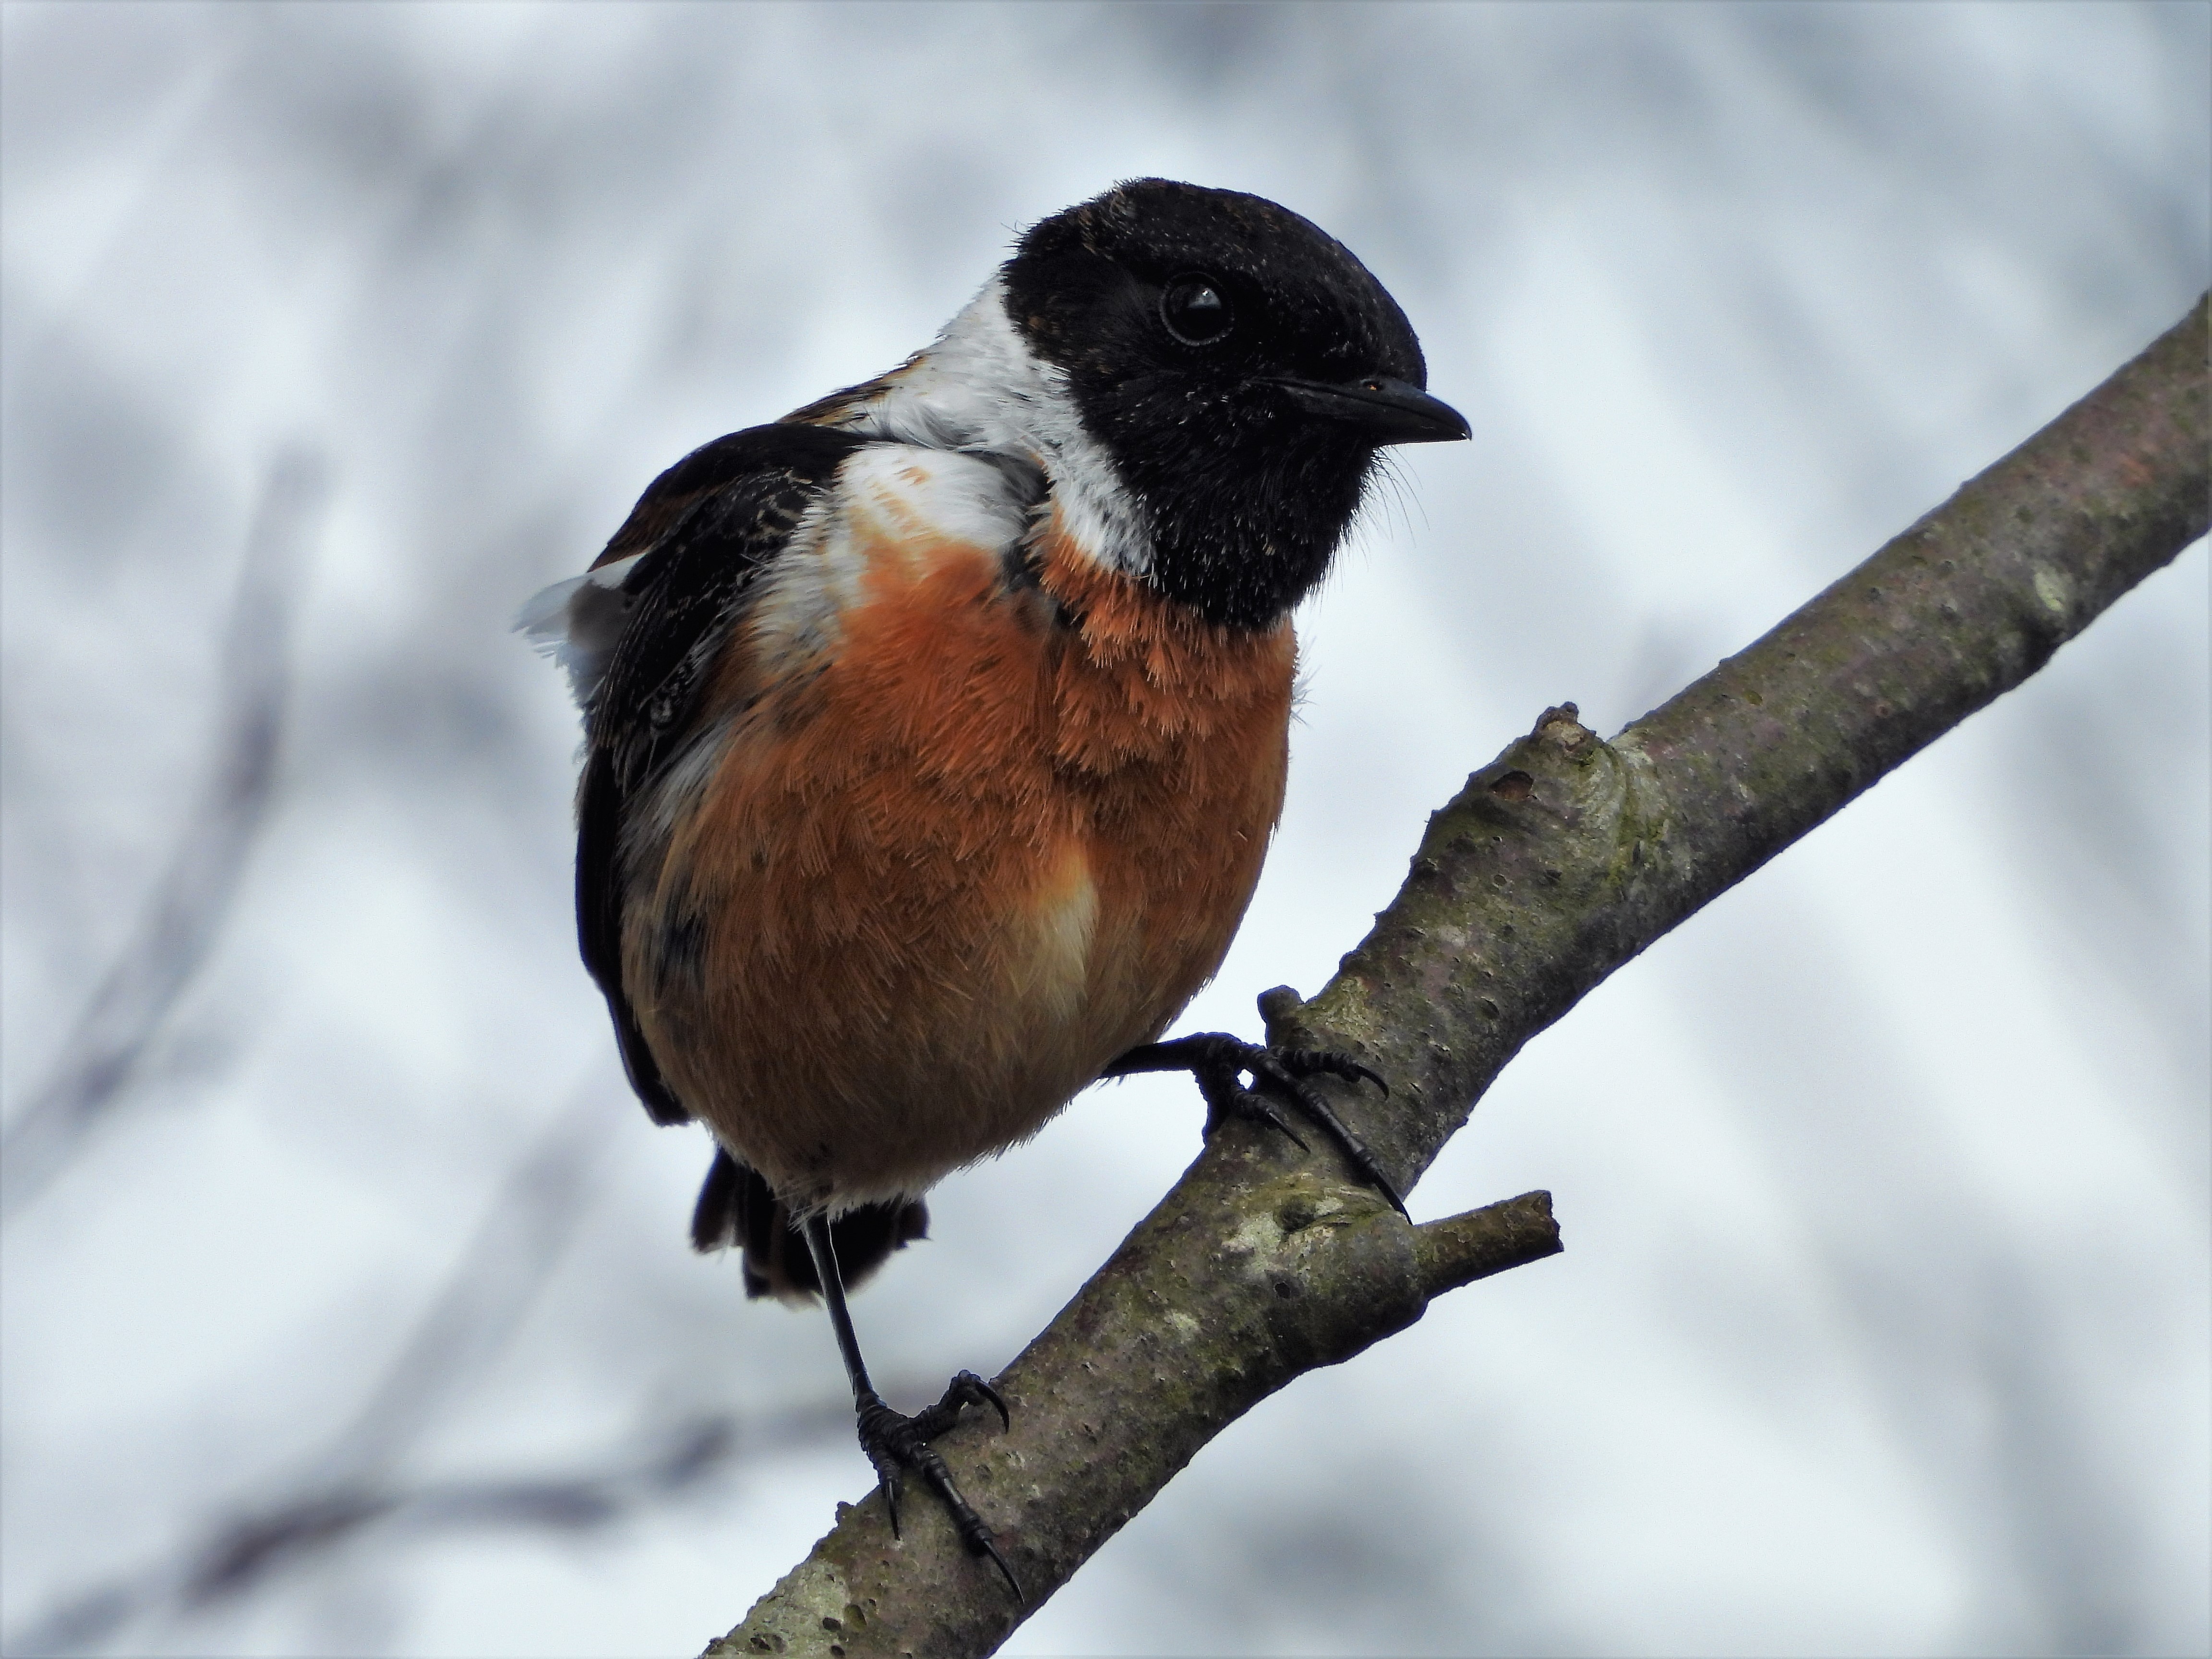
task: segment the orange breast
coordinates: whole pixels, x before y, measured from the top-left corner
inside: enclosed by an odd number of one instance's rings
[[[918,546],[911,526],[881,525],[851,547],[861,574],[829,641],[803,664],[742,632],[721,664],[714,696],[726,730],[709,777],[676,822],[657,867],[636,871],[626,913],[625,981],[657,1058],[686,1105],[793,1201],[845,1206],[921,1190],[949,1170],[1030,1134],[1118,1053],[1157,1036],[1218,967],[1252,892],[1282,799],[1295,644],[1288,622],[1261,635],[1216,629],[1088,560],[1049,526],[1039,541],[1040,586],[1010,586],[996,549],[945,538]]]

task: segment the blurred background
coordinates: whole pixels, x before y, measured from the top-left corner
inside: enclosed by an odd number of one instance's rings
[[[586,565],[647,479],[690,447],[897,362],[963,305],[1026,223],[1130,175],[1166,174],[1276,198],[1345,240],[1402,301],[1475,442],[1405,451],[1304,628],[1309,684],[1285,821],[1250,921],[1184,1029],[1255,1029],[1258,990],[1319,988],[1398,884],[1425,813],[1557,701],[1609,733],[1754,636],[2079,397],[2181,315],[2212,275],[2212,7],[2168,5],[782,7],[9,4],[0,16],[4,976],[0,1642],[9,1654],[688,1654],[727,1627],[868,1485],[826,1321],[743,1300],[734,1261],[693,1258],[683,1229],[708,1151],[698,1131],[654,1131],[626,1094],[569,917],[574,717],[560,676],[507,630],[523,598]],[[1013,1639],[1018,1653],[2179,1654],[2211,1645],[2207,558],[2201,544],[2010,695],[1620,974],[1510,1068],[1412,1200],[1426,1218],[1543,1185],[1555,1192],[1569,1253],[1442,1301],[1417,1328],[1272,1401],[1222,1437]],[[934,1231],[855,1302],[876,1373],[909,1407],[959,1366],[999,1370],[1063,1303],[1196,1152],[1202,1108],[1186,1080],[1094,1090],[1030,1146],[945,1184]]]

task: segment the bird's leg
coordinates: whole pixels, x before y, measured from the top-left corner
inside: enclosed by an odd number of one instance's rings
[[[1204,1033],[1133,1048],[1105,1067],[1101,1077],[1121,1077],[1141,1073],[1187,1070],[1192,1073],[1208,1107],[1208,1133],[1226,1116],[1242,1116],[1269,1124],[1304,1149],[1307,1145],[1267,1096],[1272,1095],[1294,1104],[1335,1140],[1355,1170],[1404,1215],[1405,1203],[1364,1144],[1304,1079],[1321,1074],[1370,1081],[1389,1095],[1388,1084],[1372,1070],[1340,1054],[1253,1045],[1225,1033]],[[1253,1079],[1249,1088],[1238,1079],[1246,1073]]]
[[[1020,1601],[1027,1598],[990,1530],[962,1495],[945,1461],[930,1443],[957,1423],[964,1407],[986,1404],[996,1408],[1005,1427],[1011,1427],[1005,1401],[983,1380],[966,1370],[956,1374],[939,1402],[910,1417],[893,1410],[872,1388],[852,1325],[827,1215],[818,1210],[801,1224],[854,1396],[859,1440],[882,1481],[893,1535],[898,1535],[902,1476],[907,1470],[919,1471],[945,1503],[962,1541],[969,1553],[991,1558]]]

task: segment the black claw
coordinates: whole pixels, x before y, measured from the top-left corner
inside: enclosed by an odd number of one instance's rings
[[[1339,1075],[1346,1077],[1347,1080],[1359,1079],[1370,1082],[1380,1090],[1386,1099],[1390,1096],[1389,1087],[1384,1078],[1371,1069],[1355,1061],[1347,1061]],[[1340,1060],[1345,1057],[1336,1056]]]
[[[1401,1198],[1367,1149],[1320,1096],[1304,1085],[1299,1074],[1310,1075],[1324,1070],[1341,1077],[1357,1064],[1334,1055],[1301,1054],[1267,1079],[1295,1098],[1303,1109],[1327,1129],[1358,1174],[1383,1194],[1398,1212],[1410,1219]],[[1256,1082],[1263,1076],[1262,1066],[1275,1060],[1262,1051],[1263,1060],[1252,1066]],[[1340,1062],[1326,1066],[1305,1064],[1316,1060]]]
[[[987,1534],[981,1540],[981,1551],[990,1558],[1004,1577],[1019,1604],[1026,1606],[1027,1599],[1025,1592],[1018,1577],[991,1536]]]
[[[1298,1133],[1287,1119],[1261,1096],[1251,1091],[1245,1091],[1244,1099],[1249,1103],[1248,1115],[1270,1125],[1284,1134],[1303,1152],[1310,1152],[1310,1146],[1304,1137]]]
[[[1403,1200],[1364,1144],[1302,1079],[1319,1073],[1374,1084],[1389,1097],[1389,1085],[1377,1073],[1349,1057],[1328,1051],[1274,1048],[1248,1043],[1225,1034],[1208,1033],[1142,1047],[1117,1058],[1101,1075],[1122,1076],[1150,1071],[1190,1070],[1209,1108],[1208,1132],[1225,1116],[1243,1116],[1270,1124],[1305,1151],[1308,1145],[1261,1091],[1287,1098],[1328,1133],[1360,1176],[1381,1193],[1401,1217],[1407,1214]],[[1254,1085],[1248,1090],[1237,1081],[1242,1073],[1250,1073]]]
[[[1247,1089],[1237,1083],[1233,1070],[1224,1070],[1212,1079],[1200,1078],[1201,1092],[1209,1103],[1208,1132],[1227,1117],[1238,1116],[1264,1123],[1285,1135],[1304,1152],[1310,1152],[1310,1145],[1272,1102],[1255,1091]]]
[[[1286,1070],[1301,1076],[1328,1073],[1348,1081],[1364,1080],[1376,1085],[1388,1098],[1390,1093],[1387,1082],[1380,1074],[1347,1056],[1326,1051],[1280,1049],[1263,1051]]]
[[[940,1401],[911,1417],[897,1413],[871,1390],[857,1399],[860,1443],[878,1473],[885,1497],[887,1516],[895,1538],[901,1537],[899,1512],[905,1469],[919,1472],[943,1500],[967,1551],[972,1554],[990,1556],[1023,1603],[1027,1599],[990,1529],[966,1501],[945,1461],[930,1442],[956,1424],[964,1406],[988,1404],[997,1410],[1006,1428],[1012,1425],[1006,1404],[996,1390],[972,1372],[963,1371],[955,1376]]]
[[[954,1385],[970,1392],[978,1398],[973,1403],[988,1403],[994,1408],[1001,1418],[1002,1431],[1011,1430],[1011,1417],[1003,1397],[988,1383],[972,1372],[963,1370],[955,1376]]]

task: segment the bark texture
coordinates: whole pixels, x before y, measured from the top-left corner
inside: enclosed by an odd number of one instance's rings
[[[2203,302],[2096,391],[1765,635],[1607,743],[1581,725],[1571,705],[1551,710],[1431,819],[1404,888],[1312,1002],[1283,988],[1261,999],[1272,1041],[1349,1052],[1391,1080],[1393,1095],[1322,1084],[1402,1187],[1411,1187],[1510,1058],[1608,974],[1965,718],[2030,676],[2115,599],[2204,532],[2212,508],[2207,410],[2207,311]],[[970,1499],[994,1526],[1032,1600],[1018,1608],[990,1567],[963,1554],[940,1505],[917,1492],[904,1507],[905,1540],[891,1539],[879,1493],[839,1510],[836,1527],[708,1655],[988,1654],[1228,1423],[1306,1370],[1341,1361],[1419,1318],[1431,1295],[1559,1249],[1547,1194],[1534,1194],[1425,1227],[1408,1226],[1316,1139],[1310,1156],[1239,1123],[1218,1133],[1176,1186],[998,1382],[1013,1414],[1009,1433],[972,1421],[939,1442]]]

